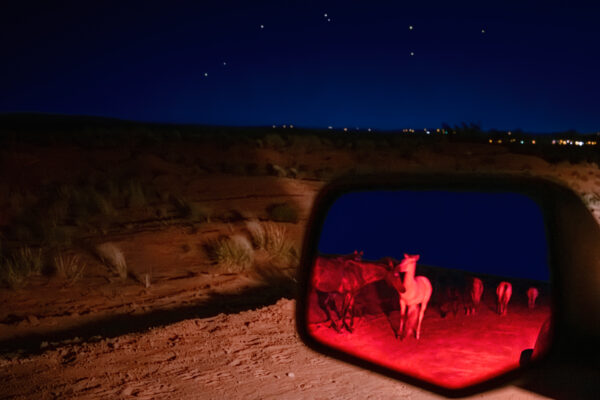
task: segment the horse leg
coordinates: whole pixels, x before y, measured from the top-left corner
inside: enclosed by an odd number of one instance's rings
[[[415,334],[416,339],[420,339],[420,333],[422,321],[424,317],[424,313],[427,307],[427,302],[424,302],[420,304],[420,308],[419,313],[417,327]]]
[[[406,303],[402,300],[400,300],[400,321],[398,330],[396,333],[396,338],[404,339],[404,322],[405,318],[407,315],[407,307]]]
[[[352,333],[352,329],[354,328],[354,294],[350,293],[349,299],[348,300],[348,304],[346,308],[346,314],[350,314],[350,324],[346,323],[346,320],[344,316],[344,325],[348,331],[348,332]]]
[[[348,303],[348,293],[344,293],[346,294],[343,294],[343,298],[342,302],[341,311],[339,315],[340,317],[340,330],[346,326],[346,324],[345,320],[347,311]]]
[[[427,306],[432,294],[432,289],[430,284],[428,284],[428,289],[424,289],[426,290],[425,295],[420,305],[420,309],[417,327],[416,334],[416,339],[420,339],[420,333],[422,321],[424,317],[424,314],[427,308]],[[430,281],[426,281],[426,283],[428,282]]]
[[[335,305],[335,299],[332,298],[331,293],[317,291],[319,305],[326,315],[328,319],[324,322],[331,321],[330,327],[337,331],[339,334],[340,330],[333,317],[331,311],[331,307],[339,317],[339,314]],[[333,307],[330,306],[333,301]]]

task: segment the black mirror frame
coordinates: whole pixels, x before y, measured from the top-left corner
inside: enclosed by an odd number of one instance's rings
[[[600,333],[600,311],[593,308],[600,303],[600,247],[600,227],[579,196],[570,189],[552,181],[521,175],[458,173],[410,173],[406,174],[354,175],[344,176],[325,186],[315,200],[304,239],[297,279],[299,284],[296,308],[296,328],[301,339],[309,348],[332,357],[410,384],[447,397],[463,397],[487,391],[516,381],[525,382],[544,364],[559,364],[566,361],[594,365],[598,363],[594,356],[597,352]],[[546,228],[549,251],[552,320],[551,324],[552,344],[544,356],[521,367],[467,387],[456,389],[442,387],[376,364],[327,346],[314,339],[307,330],[306,303],[310,288],[310,276],[316,255],[322,226],[329,209],[338,197],[345,193],[369,190],[415,190],[501,192],[515,192],[528,196],[541,207]]]

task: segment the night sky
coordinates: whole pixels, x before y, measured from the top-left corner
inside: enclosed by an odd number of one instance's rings
[[[333,205],[327,215],[319,241],[319,252],[327,254],[348,254],[355,250],[364,251],[363,259],[375,260],[388,256],[402,260],[404,253],[421,255],[419,264],[511,277],[525,278],[549,281],[546,237],[542,214],[539,206],[526,196],[514,193],[440,192],[432,191],[381,191],[377,192],[356,192],[343,195]]]
[[[367,129],[436,128],[442,124],[477,123],[484,129],[522,129],[529,132],[555,132],[573,129],[586,133],[600,131],[600,79],[597,73],[600,59],[600,10],[574,2],[480,1],[470,3],[449,1],[276,1],[214,1],[172,2],[132,1],[12,2],[0,11],[0,112],[43,112],[93,115],[145,121],[264,126],[291,124],[302,127]]]

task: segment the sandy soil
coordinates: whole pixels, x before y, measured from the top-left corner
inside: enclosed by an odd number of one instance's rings
[[[434,399],[439,397],[399,382],[371,373],[312,352],[300,342],[295,332],[293,316],[294,300],[281,299],[274,305],[233,314],[220,314],[206,318],[193,318],[141,333],[127,334],[112,338],[100,337],[90,342],[63,344],[42,354],[0,361],[0,378],[3,398],[17,399],[100,398],[130,398],[227,399],[232,398],[267,399],[325,399],[340,398],[375,399]],[[498,399],[539,399],[544,398],[514,387],[508,387],[475,398]]]

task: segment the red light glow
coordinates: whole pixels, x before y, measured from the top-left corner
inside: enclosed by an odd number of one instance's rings
[[[477,311],[473,312],[467,303],[442,317],[440,310],[444,308],[444,293],[449,293],[438,278],[429,273],[433,288],[433,296],[424,316],[419,340],[412,334],[402,340],[396,338],[395,333],[398,329],[400,318],[399,298],[397,292],[384,280],[367,284],[355,292],[353,303],[354,321],[352,331],[334,328],[320,305],[316,291],[312,291],[307,303],[308,332],[318,341],[326,345],[374,363],[446,388],[455,389],[466,387],[519,367],[519,361],[522,350],[534,347],[540,328],[550,315],[549,299],[546,292],[538,298],[536,308],[528,308],[527,284],[513,280],[513,293],[504,315],[498,315],[497,308],[496,287],[499,281],[483,277],[484,292]],[[409,308],[407,325],[413,328],[418,318],[418,307]],[[343,308],[343,296],[337,296],[334,303]],[[467,281],[474,281],[468,276],[460,276]],[[417,275],[427,275],[418,270]]]

